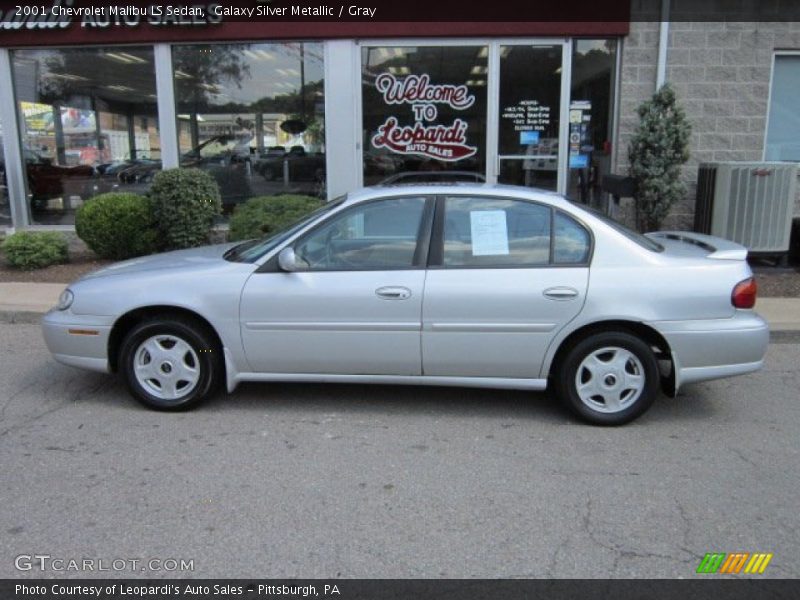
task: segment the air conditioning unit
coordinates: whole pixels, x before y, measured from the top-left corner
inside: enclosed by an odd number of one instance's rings
[[[789,248],[792,219],[797,187],[798,167],[796,163],[774,162],[719,162],[715,163],[703,163],[699,166],[694,225],[695,231],[720,237],[745,245],[751,253],[774,254],[788,253]]]

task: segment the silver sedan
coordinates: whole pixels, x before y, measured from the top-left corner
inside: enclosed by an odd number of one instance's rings
[[[296,381],[440,385],[553,391],[578,416],[597,424],[624,424],[645,412],[661,391],[673,395],[684,384],[753,372],[762,366],[769,335],[767,323],[753,311],[757,290],[743,247],[722,239],[686,232],[661,232],[641,235],[554,194],[517,187],[456,184],[365,189],[332,202],[291,227],[267,239],[186,250],[130,260],[99,270],[70,285],[43,321],[44,339],[57,360],[79,368],[120,373],[135,398],[156,409],[184,409],[210,396],[224,384],[230,393],[243,381]]]

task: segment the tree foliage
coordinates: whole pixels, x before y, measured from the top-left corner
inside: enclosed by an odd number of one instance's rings
[[[685,196],[686,190],[680,177],[681,167],[689,158],[688,146],[691,128],[683,110],[677,103],[676,96],[669,84],[664,84],[650,100],[644,102],[637,110],[641,121],[629,145],[628,154],[630,166],[629,174],[636,182],[637,227],[642,231],[658,230],[674,204]]]

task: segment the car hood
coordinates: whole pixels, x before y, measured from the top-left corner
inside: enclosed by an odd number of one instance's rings
[[[116,263],[85,275],[81,280],[118,275],[128,275],[136,273],[142,273],[159,270],[173,269],[177,270],[201,268],[205,266],[218,266],[226,251],[241,242],[233,242],[223,244],[213,245],[146,256]]]

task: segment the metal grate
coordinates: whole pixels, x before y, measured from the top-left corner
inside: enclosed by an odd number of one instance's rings
[[[797,165],[792,163],[754,163],[732,162],[728,163],[703,163],[699,167],[695,225],[695,230],[728,239],[744,245],[752,252],[777,253],[788,251],[792,217],[797,181]]]

